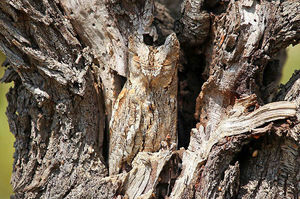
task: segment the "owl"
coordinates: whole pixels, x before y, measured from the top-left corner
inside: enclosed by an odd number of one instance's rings
[[[176,128],[177,124],[177,65],[179,54],[179,43],[174,33],[167,37],[164,44],[160,46],[152,46],[146,45],[138,36],[130,36],[128,44],[128,65],[129,73],[125,84],[113,106],[112,115],[109,125],[110,132],[109,155],[108,163],[110,175],[119,174],[123,168],[131,168],[131,162],[139,151],[152,152],[159,151],[161,142],[165,140],[167,136],[173,142],[177,142]]]

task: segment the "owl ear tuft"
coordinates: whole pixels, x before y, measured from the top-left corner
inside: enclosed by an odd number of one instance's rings
[[[143,41],[143,35],[130,35],[128,39],[128,51],[132,53],[137,54],[138,50],[144,46],[146,46]]]
[[[167,57],[177,59],[179,55],[180,45],[175,33],[172,33],[166,38],[165,43],[161,46],[159,48],[159,52],[160,50],[163,55],[164,53],[164,57]]]
[[[177,46],[179,49],[179,42],[175,33],[170,34],[168,37],[167,37],[165,41],[164,46]]]

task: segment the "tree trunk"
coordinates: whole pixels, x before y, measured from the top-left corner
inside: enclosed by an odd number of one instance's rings
[[[103,1],[99,0],[45,0],[41,1],[25,0],[1,0],[0,5],[0,50],[5,53],[10,63],[1,82],[15,82],[7,95],[9,104],[6,112],[11,132],[16,136],[12,181],[15,198],[212,198],[300,198],[300,137],[299,133],[300,125],[300,71],[295,72],[290,81],[277,92],[281,71],[285,58],[285,48],[291,44],[298,44],[300,40],[300,2],[296,1],[214,0],[160,0],[156,2],[149,0],[134,1],[126,0]]]

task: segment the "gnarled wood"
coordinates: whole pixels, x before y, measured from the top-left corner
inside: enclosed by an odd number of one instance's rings
[[[179,1],[163,1],[145,0],[139,1],[117,0],[111,1],[93,0],[89,1],[79,0],[2,0],[0,4],[0,50],[5,53],[10,64],[1,82],[15,82],[7,95],[8,103],[7,114],[11,132],[16,136],[12,182],[15,198],[216,198],[299,198],[299,192],[299,94],[299,72],[276,94],[282,66],[285,58],[284,47],[300,42],[300,3],[296,1],[265,1],[247,0],[233,1],[184,0],[179,10]],[[196,124],[191,110],[195,107]]]

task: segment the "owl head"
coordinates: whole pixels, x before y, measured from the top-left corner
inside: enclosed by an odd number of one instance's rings
[[[177,63],[179,55],[179,44],[175,32],[167,37],[163,45],[159,46],[150,46],[145,44],[142,39],[136,36],[131,36],[129,39],[128,49],[129,51],[129,79],[132,81],[141,81],[147,84],[152,87],[164,87],[171,83],[173,78],[177,73]]]

